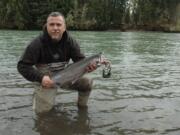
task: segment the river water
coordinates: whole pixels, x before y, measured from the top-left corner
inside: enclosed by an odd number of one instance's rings
[[[81,47],[87,56],[100,52],[103,52],[106,57],[111,60],[112,66],[112,74],[111,78],[102,78],[102,67],[94,72],[89,74],[94,80],[93,90],[90,97],[87,110],[78,110],[76,106],[77,97],[77,93],[72,91],[60,90],[59,91],[56,99],[57,103],[54,110],[41,116],[35,115],[32,110],[32,105],[33,87],[32,83],[27,81],[17,72],[16,65],[19,58],[26,46],[41,31],[9,31],[1,30],[0,33],[0,105],[0,134],[3,135],[152,135],[158,135],[162,134],[173,135],[180,135],[180,45],[180,34],[176,33],[140,32],[71,32],[81,45]]]

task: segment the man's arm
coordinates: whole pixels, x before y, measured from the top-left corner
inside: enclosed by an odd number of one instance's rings
[[[70,56],[74,63],[75,62],[76,62],[80,60],[85,58],[85,55],[83,54],[77,41],[70,36],[69,35],[70,47]]]
[[[71,37],[70,38],[71,48],[71,52],[70,52],[72,60],[74,61],[72,62],[76,62],[80,60],[85,58],[85,56],[81,51],[80,47],[76,40]],[[96,63],[90,63],[90,64],[86,69],[87,72],[91,72],[97,69],[97,67]]]
[[[42,77],[43,79],[44,74],[43,74],[36,69],[34,68],[32,64],[26,63],[21,60],[18,62],[17,68],[20,74],[25,78],[30,81],[35,82],[39,82],[41,83],[42,81]]]
[[[19,61],[18,60],[17,68],[20,74],[26,79],[33,82],[40,82],[40,84],[44,75],[34,67],[32,67],[36,64],[37,64],[39,56],[39,51],[37,47],[36,41],[34,40],[25,50]]]

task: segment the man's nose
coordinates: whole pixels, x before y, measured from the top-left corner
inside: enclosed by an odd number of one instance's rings
[[[55,26],[52,28],[57,29],[58,28],[57,25],[53,25]]]

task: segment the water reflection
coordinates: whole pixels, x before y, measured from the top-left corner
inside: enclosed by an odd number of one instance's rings
[[[90,134],[91,129],[90,126],[90,120],[88,116],[88,108],[82,108],[77,110],[77,112],[74,112],[76,116],[73,118],[71,118],[70,114],[66,113],[68,112],[63,112],[58,109],[59,108],[54,108],[54,109],[47,113],[45,113],[37,115],[36,119],[35,120],[35,127],[36,131],[40,133],[40,135],[61,135],[59,134],[68,135],[73,135],[71,134],[78,135],[85,135]]]
[[[75,102],[77,94],[61,91],[57,96],[59,106],[47,114],[36,116],[35,121],[32,117],[32,96],[34,89],[30,82],[26,81],[16,70],[17,61],[28,43],[40,32],[38,31],[0,31],[0,80],[0,134],[5,135],[78,135],[147,135],[151,134],[156,135],[164,134],[173,135],[179,135],[180,131],[180,121],[179,117],[180,107],[180,91],[179,93],[180,85],[180,34],[169,34],[149,32],[71,32],[74,37],[80,42],[82,49],[87,56],[100,52],[104,52],[105,56],[112,61],[112,74],[111,78],[102,78],[102,72],[101,68],[89,75],[94,79],[94,84],[93,91],[90,97],[89,110],[77,110]]]

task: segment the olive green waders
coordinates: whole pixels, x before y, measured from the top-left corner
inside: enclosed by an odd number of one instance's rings
[[[35,84],[35,89],[33,99],[33,110],[37,113],[47,112],[48,111],[52,109],[55,104],[55,98],[57,93],[57,89],[56,87],[52,88],[44,88],[38,83]],[[82,77],[73,84],[69,83],[68,83],[62,86],[63,89],[67,89],[76,90],[78,91],[78,104],[77,102],[78,107],[86,107],[87,105],[88,100],[92,87],[92,79],[86,78],[87,77]],[[50,76],[51,76],[52,73],[50,71],[45,68],[39,68],[40,71]]]

